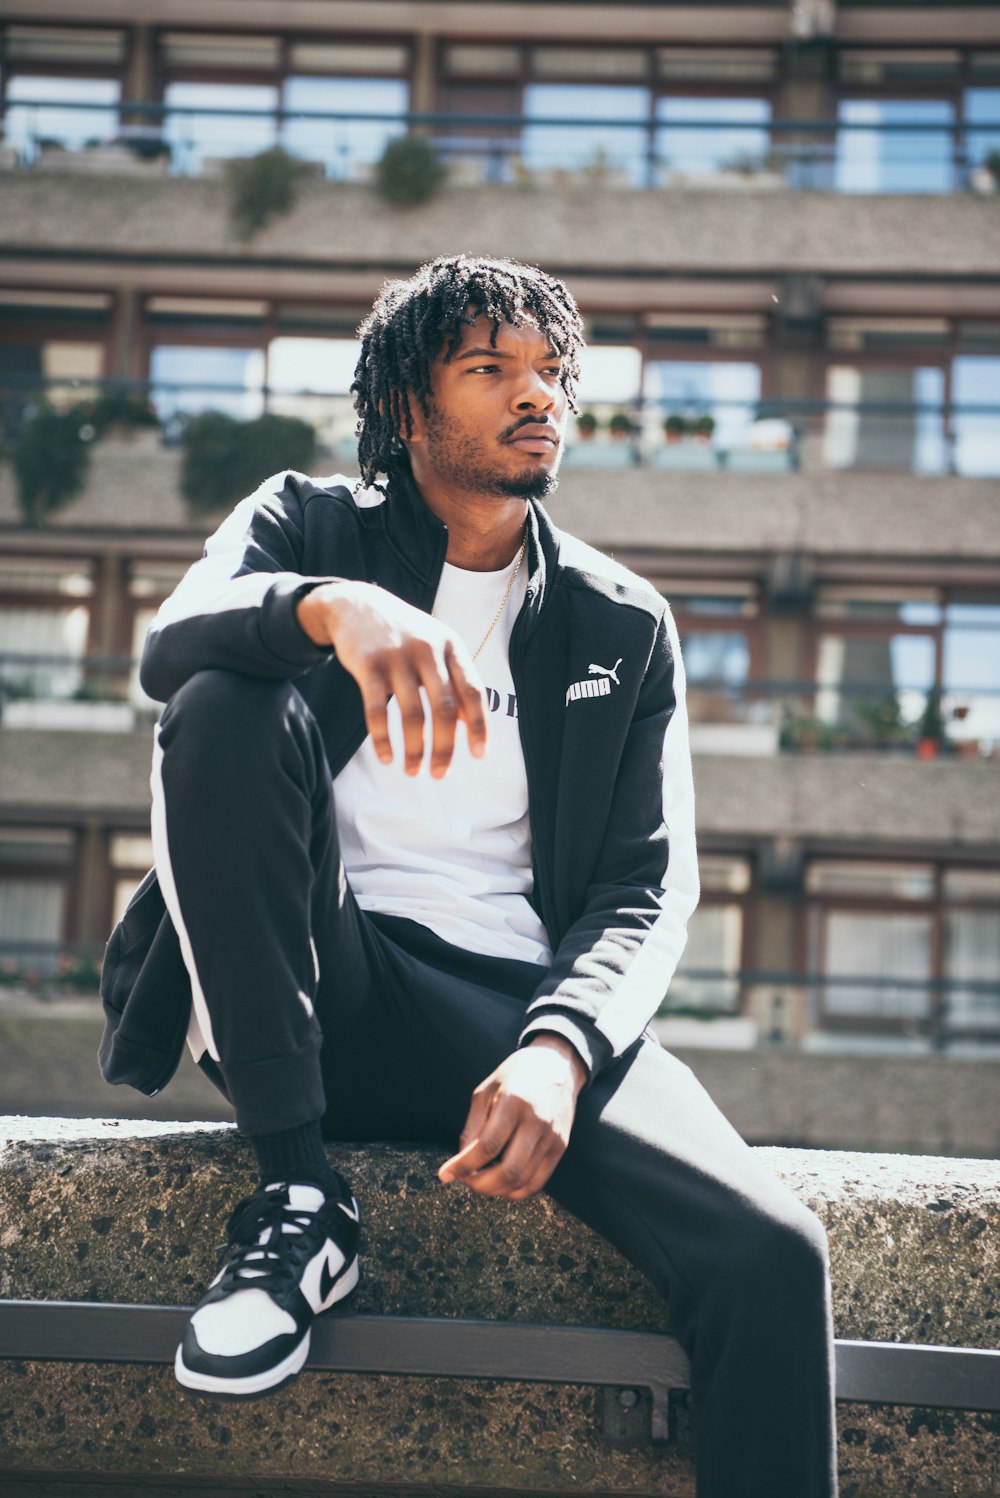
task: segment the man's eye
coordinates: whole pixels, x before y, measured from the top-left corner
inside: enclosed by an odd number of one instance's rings
[[[470,372],[477,373],[489,373],[496,372],[499,366],[495,364],[474,366]]]

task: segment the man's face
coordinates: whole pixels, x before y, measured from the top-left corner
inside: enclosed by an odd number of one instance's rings
[[[426,416],[412,399],[413,437],[408,444],[416,481],[432,476],[450,487],[480,496],[541,498],[555,489],[567,411],[567,397],[560,380],[562,360],[535,325],[499,324],[495,347],[490,346],[491,321],[481,315],[463,329],[461,343],[449,361],[439,356],[431,366],[432,398]]]

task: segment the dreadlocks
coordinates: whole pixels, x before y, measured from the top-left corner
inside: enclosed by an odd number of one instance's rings
[[[492,321],[490,344],[494,347],[501,321],[517,327],[533,322],[563,359],[561,378],[571,409],[575,411],[575,383],[579,375],[578,353],[583,345],[583,322],[566,284],[534,267],[508,260],[463,255],[426,262],[409,280],[386,283],[359,329],[363,345],[351,389],[358,414],[359,464],[363,483],[371,485],[379,473],[390,474],[408,459],[400,436],[413,433],[409,398],[415,398],[427,414],[431,392],[431,362],[443,352],[448,361],[459,348],[463,328],[481,314]]]

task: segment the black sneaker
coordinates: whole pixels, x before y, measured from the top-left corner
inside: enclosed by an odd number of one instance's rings
[[[327,1197],[316,1185],[275,1183],[260,1189],[236,1208],[227,1225],[227,1241],[235,1250],[192,1315],[174,1362],[178,1383],[194,1391],[238,1398],[252,1397],[272,1391],[299,1373],[307,1358],[313,1318],[353,1291],[358,1281],[359,1210],[356,1200]]]

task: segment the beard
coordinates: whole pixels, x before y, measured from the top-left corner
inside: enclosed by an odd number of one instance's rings
[[[560,452],[555,448],[556,461],[551,469],[546,470],[536,465],[514,472],[492,465],[483,453],[481,437],[432,409],[427,420],[427,456],[436,474],[451,485],[475,494],[499,498],[518,498],[542,500],[558,488],[557,469]]]

